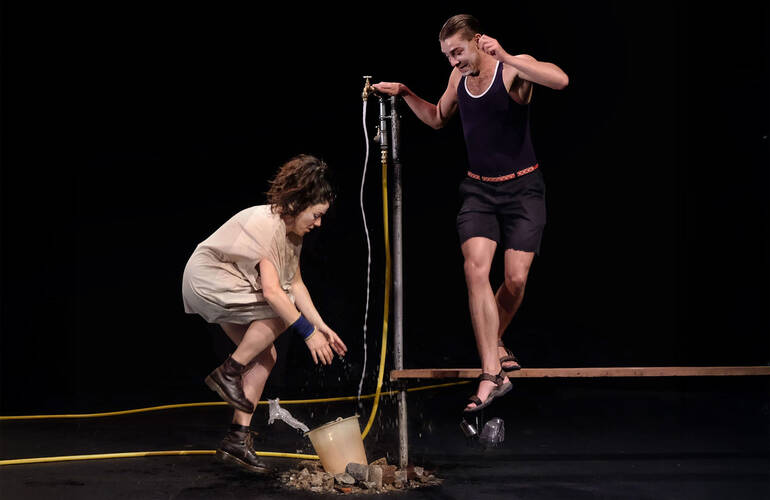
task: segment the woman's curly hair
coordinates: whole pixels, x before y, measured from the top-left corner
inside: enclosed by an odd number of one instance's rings
[[[270,188],[267,194],[267,199],[273,211],[288,216],[296,216],[305,209],[313,205],[326,202],[331,204],[336,197],[331,182],[327,164],[323,161],[311,155],[301,154],[289,160],[280,168],[275,177],[270,182]]]

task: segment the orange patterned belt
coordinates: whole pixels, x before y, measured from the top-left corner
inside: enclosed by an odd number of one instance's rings
[[[474,179],[489,182],[500,182],[508,180],[522,176],[532,172],[538,168],[540,164],[535,164],[535,165],[504,176],[496,177],[491,177],[481,176],[470,171],[466,172],[468,176]]]

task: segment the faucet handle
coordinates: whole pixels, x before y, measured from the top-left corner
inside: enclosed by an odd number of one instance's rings
[[[371,75],[367,75],[362,77],[365,79],[365,83],[364,88],[362,93],[362,97],[364,101],[368,100],[369,96],[374,93],[376,92],[376,90],[370,83],[370,78],[372,78]]]

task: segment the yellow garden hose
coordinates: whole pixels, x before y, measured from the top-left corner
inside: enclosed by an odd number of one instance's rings
[[[121,453],[63,456],[0,460],[0,466],[9,465],[44,463],[66,461],[159,456],[204,455],[213,455],[215,450],[180,450],[178,451],[152,451]],[[83,414],[52,415],[10,416],[0,417],[0,420],[22,420],[68,418],[89,418],[113,416],[171,409],[208,406],[218,406],[228,404],[223,402],[206,402],[202,403],[195,403],[168,405],[114,412]],[[350,401],[358,399],[355,395],[350,397],[341,397],[305,400],[291,400],[281,401],[282,404],[305,404],[327,402]],[[258,456],[304,459],[318,459],[317,455],[257,451]],[[470,383],[469,381],[456,382],[423,386],[407,389],[408,393],[446,387]],[[400,391],[379,392],[379,396],[396,394]],[[373,399],[378,394],[369,394],[361,397],[361,399]],[[267,401],[261,401],[257,404],[267,404]]]
[[[378,407],[383,378],[386,355],[388,324],[390,299],[391,279],[391,268],[388,213],[387,164],[387,150],[382,150],[382,165],[383,213],[385,256],[386,263],[385,280],[385,288],[383,318],[383,329],[381,347],[381,354],[377,385],[375,393],[373,407],[367,424],[362,434],[362,439],[366,437],[373,423]]]
[[[93,460],[102,459],[125,458],[134,458],[154,456],[207,455],[211,455],[215,454],[215,450],[184,450],[180,451],[151,451],[85,455],[63,456],[35,458],[4,460],[0,460],[0,466],[39,463],[45,463],[65,461]],[[316,455],[312,455],[272,452],[262,452],[256,451],[255,453],[260,456],[271,457],[278,457],[316,460],[320,457]]]
[[[119,411],[99,413],[73,414],[33,415],[11,416],[0,416],[0,421],[21,420],[52,419],[62,419],[95,418],[124,415],[173,409],[199,407],[222,406],[227,406],[227,402],[201,402],[197,403],[189,403],[166,405]],[[360,397],[354,396],[349,396],[299,400],[281,400],[280,405],[292,405],[349,401],[353,401],[359,399],[373,399],[377,394],[368,394]],[[467,381],[449,383],[423,386],[407,389],[408,392],[414,392],[451,386],[470,383]],[[381,392],[380,395],[395,395],[400,391],[388,391],[386,392]],[[259,401],[257,405],[266,405],[269,401]]]

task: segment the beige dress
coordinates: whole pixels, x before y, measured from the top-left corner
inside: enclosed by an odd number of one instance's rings
[[[247,324],[255,320],[271,318],[279,316],[264,299],[258,266],[261,259],[268,259],[277,270],[282,288],[294,303],[294,297],[291,291],[291,283],[297,271],[302,242],[302,238],[292,233],[287,234],[285,224],[279,215],[272,213],[269,204],[245,209],[234,216],[209,237],[199,244],[187,263],[183,275],[182,290],[185,312],[200,315],[208,322]]]

